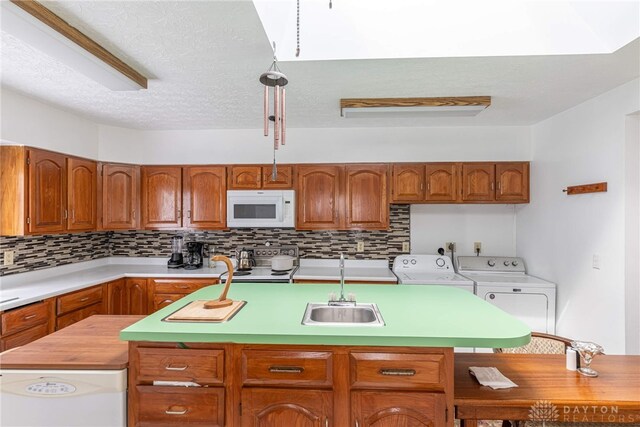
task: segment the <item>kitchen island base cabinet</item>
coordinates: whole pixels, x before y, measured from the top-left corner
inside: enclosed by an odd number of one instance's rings
[[[453,426],[453,349],[447,348],[340,346],[336,345],[299,345],[131,342],[129,349],[129,426],[166,425],[206,425],[259,426],[325,427],[330,426],[433,426]],[[195,382],[202,387],[170,387],[154,385],[154,381],[176,381]]]
[[[331,420],[333,409],[333,395],[332,391],[249,388],[245,388],[242,392],[242,427],[278,427],[282,426],[301,427],[323,427],[336,425]]]
[[[362,427],[423,427],[442,426],[446,425],[447,412],[446,401],[444,394],[415,392],[388,392],[382,393],[375,391],[358,391],[352,393],[351,398],[353,420],[351,425]]]

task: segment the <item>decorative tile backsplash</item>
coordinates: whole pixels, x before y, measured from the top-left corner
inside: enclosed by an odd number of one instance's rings
[[[389,230],[363,231],[299,231],[291,229],[269,229],[265,228],[235,229],[228,231],[158,231],[136,230],[112,232],[101,232],[30,237],[0,237],[0,252],[9,249],[16,251],[15,264],[11,266],[0,266],[0,275],[6,275],[110,256],[134,256],[138,257],[169,256],[171,252],[171,238],[177,234],[184,235],[185,241],[205,241],[215,248],[215,252],[226,255],[232,255],[235,248],[245,245],[263,244],[267,242],[274,244],[294,244],[299,246],[301,258],[336,258],[339,252],[344,252],[350,259],[386,259],[390,262],[398,255],[402,254],[402,243],[410,241],[410,205],[391,205]],[[356,244],[359,240],[364,242],[365,252],[356,253]]]
[[[109,256],[109,232],[89,232],[81,233],[51,235],[8,237],[0,237],[0,255],[3,255],[4,251],[9,250],[15,251],[13,265],[5,266],[4,262],[0,263],[0,275],[5,275],[19,273],[53,267],[101,258]]]

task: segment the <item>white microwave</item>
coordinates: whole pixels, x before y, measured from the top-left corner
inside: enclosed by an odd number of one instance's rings
[[[231,228],[247,228],[252,227],[275,228],[293,228],[295,225],[295,190],[229,190],[227,193],[227,226]]]

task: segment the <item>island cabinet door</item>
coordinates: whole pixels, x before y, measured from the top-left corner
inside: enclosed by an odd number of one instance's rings
[[[334,426],[331,416],[333,409],[333,393],[330,391],[291,389],[249,388],[244,388],[242,392],[242,402],[241,406],[243,427],[319,427]]]
[[[410,427],[443,427],[447,425],[446,402],[445,395],[441,393],[369,391],[355,391],[351,393],[352,415],[352,425],[360,427],[395,427],[399,426]]]

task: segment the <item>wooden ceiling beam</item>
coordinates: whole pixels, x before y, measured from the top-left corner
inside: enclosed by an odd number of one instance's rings
[[[40,21],[59,33],[113,68],[145,89],[147,88],[147,78],[125,63],[96,42],[71,25],[37,1],[31,0],[11,0],[11,2]]]

